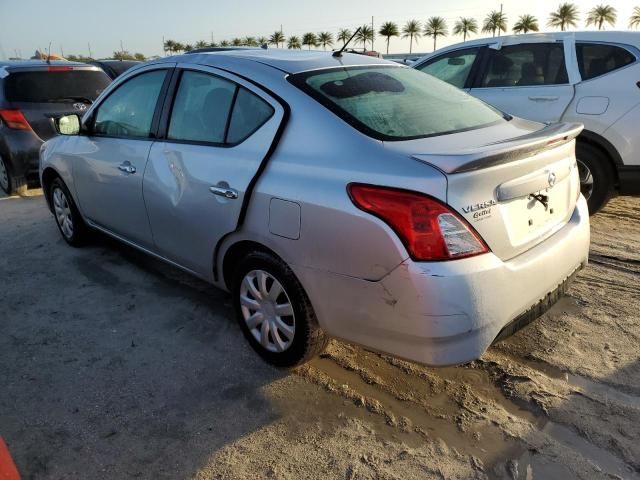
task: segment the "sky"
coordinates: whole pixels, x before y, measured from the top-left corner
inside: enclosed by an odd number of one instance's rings
[[[247,36],[268,36],[282,27],[286,36],[323,31],[335,33],[341,28],[355,29],[358,25],[370,24],[373,15],[376,32],[384,21],[393,21],[402,26],[407,20],[416,19],[424,22],[429,16],[445,17],[450,31],[459,16],[475,17],[479,24],[491,9],[500,10],[500,1],[466,0],[370,0],[366,1],[328,0],[312,2],[301,0],[239,0],[231,1],[209,0],[64,0],[59,2],[39,0],[0,0],[0,60],[15,56],[30,57],[36,49],[47,49],[51,43],[51,54],[90,54],[95,58],[108,58],[123,46],[126,51],[143,53],[147,56],[162,55],[162,38],[192,44],[199,40],[217,41]],[[509,31],[519,15],[526,13],[538,17],[541,29],[545,31],[549,12],[557,8],[560,0],[539,0],[533,1],[503,0],[503,8],[509,22]],[[626,29],[635,3],[640,6],[640,0],[577,0],[582,19],[577,28],[583,29],[586,12],[599,3],[608,3],[618,10],[617,29]],[[408,53],[409,39],[392,38],[389,53]],[[432,40],[421,37],[413,52],[432,52]],[[459,42],[462,38],[451,35],[438,41],[438,47]],[[376,50],[385,52],[385,41],[378,35],[375,45]]]

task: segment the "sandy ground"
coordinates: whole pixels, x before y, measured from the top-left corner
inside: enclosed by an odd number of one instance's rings
[[[84,249],[72,249],[63,242],[38,192],[29,198],[0,198],[0,429],[25,479],[178,478],[215,479],[240,478],[309,479],[602,479],[640,479],[640,289],[640,199],[617,199],[593,219],[592,263],[579,276],[568,297],[537,322],[487,352],[481,360],[459,368],[431,369],[333,341],[325,355],[292,373],[265,366],[249,348],[236,325],[228,296],[203,283],[105,238]]]

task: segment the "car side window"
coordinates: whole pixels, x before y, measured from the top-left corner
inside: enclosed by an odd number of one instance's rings
[[[173,107],[168,132],[168,138],[174,140],[214,143],[224,144],[227,125],[237,85],[232,82],[210,74],[192,71],[184,71],[178,88]]]
[[[146,138],[150,136],[153,117],[158,99],[166,74],[167,70],[155,70],[138,75],[127,81],[112,92],[97,108],[93,130],[94,135],[127,138]]]
[[[635,62],[636,58],[631,52],[619,46],[603,44],[581,43],[576,43],[576,50],[579,69],[582,80],[587,80],[595,78]]]
[[[432,59],[417,67],[417,69],[422,71],[459,88],[464,88],[471,71],[473,65],[481,48],[471,48],[469,49],[459,50],[445,54],[434,59]]]
[[[227,142],[231,144],[239,143],[246,139],[266,122],[274,113],[273,107],[256,95],[250,92],[244,88],[240,88],[235,103],[228,131]]]
[[[551,85],[568,84],[568,78],[565,61],[563,43],[535,43],[506,46],[498,50],[489,50],[489,55],[479,84],[481,88]]]

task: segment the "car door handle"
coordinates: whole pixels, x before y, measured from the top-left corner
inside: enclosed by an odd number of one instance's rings
[[[212,194],[224,197],[228,199],[238,199],[238,191],[227,186],[226,187],[216,186],[210,186],[209,189]]]
[[[540,102],[547,101],[556,101],[560,98],[557,96],[528,96],[529,100],[536,101],[542,101]]]
[[[129,174],[133,174],[137,171],[135,167],[128,161],[124,162],[118,166],[118,169],[124,172]]]

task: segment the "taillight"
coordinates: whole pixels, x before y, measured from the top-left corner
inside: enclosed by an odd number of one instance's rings
[[[26,119],[20,110],[0,109],[0,119],[5,123],[7,127],[11,129],[30,130],[31,127]]]
[[[349,184],[348,189],[351,199],[357,207],[380,218],[392,228],[401,239],[413,259],[421,261],[453,260],[486,253],[490,250],[477,233],[465,220],[444,204],[430,197],[420,193],[386,187],[360,184]]]
[[[51,66],[47,68],[49,72],[60,71],[71,71],[72,69],[72,67],[66,66]]]

